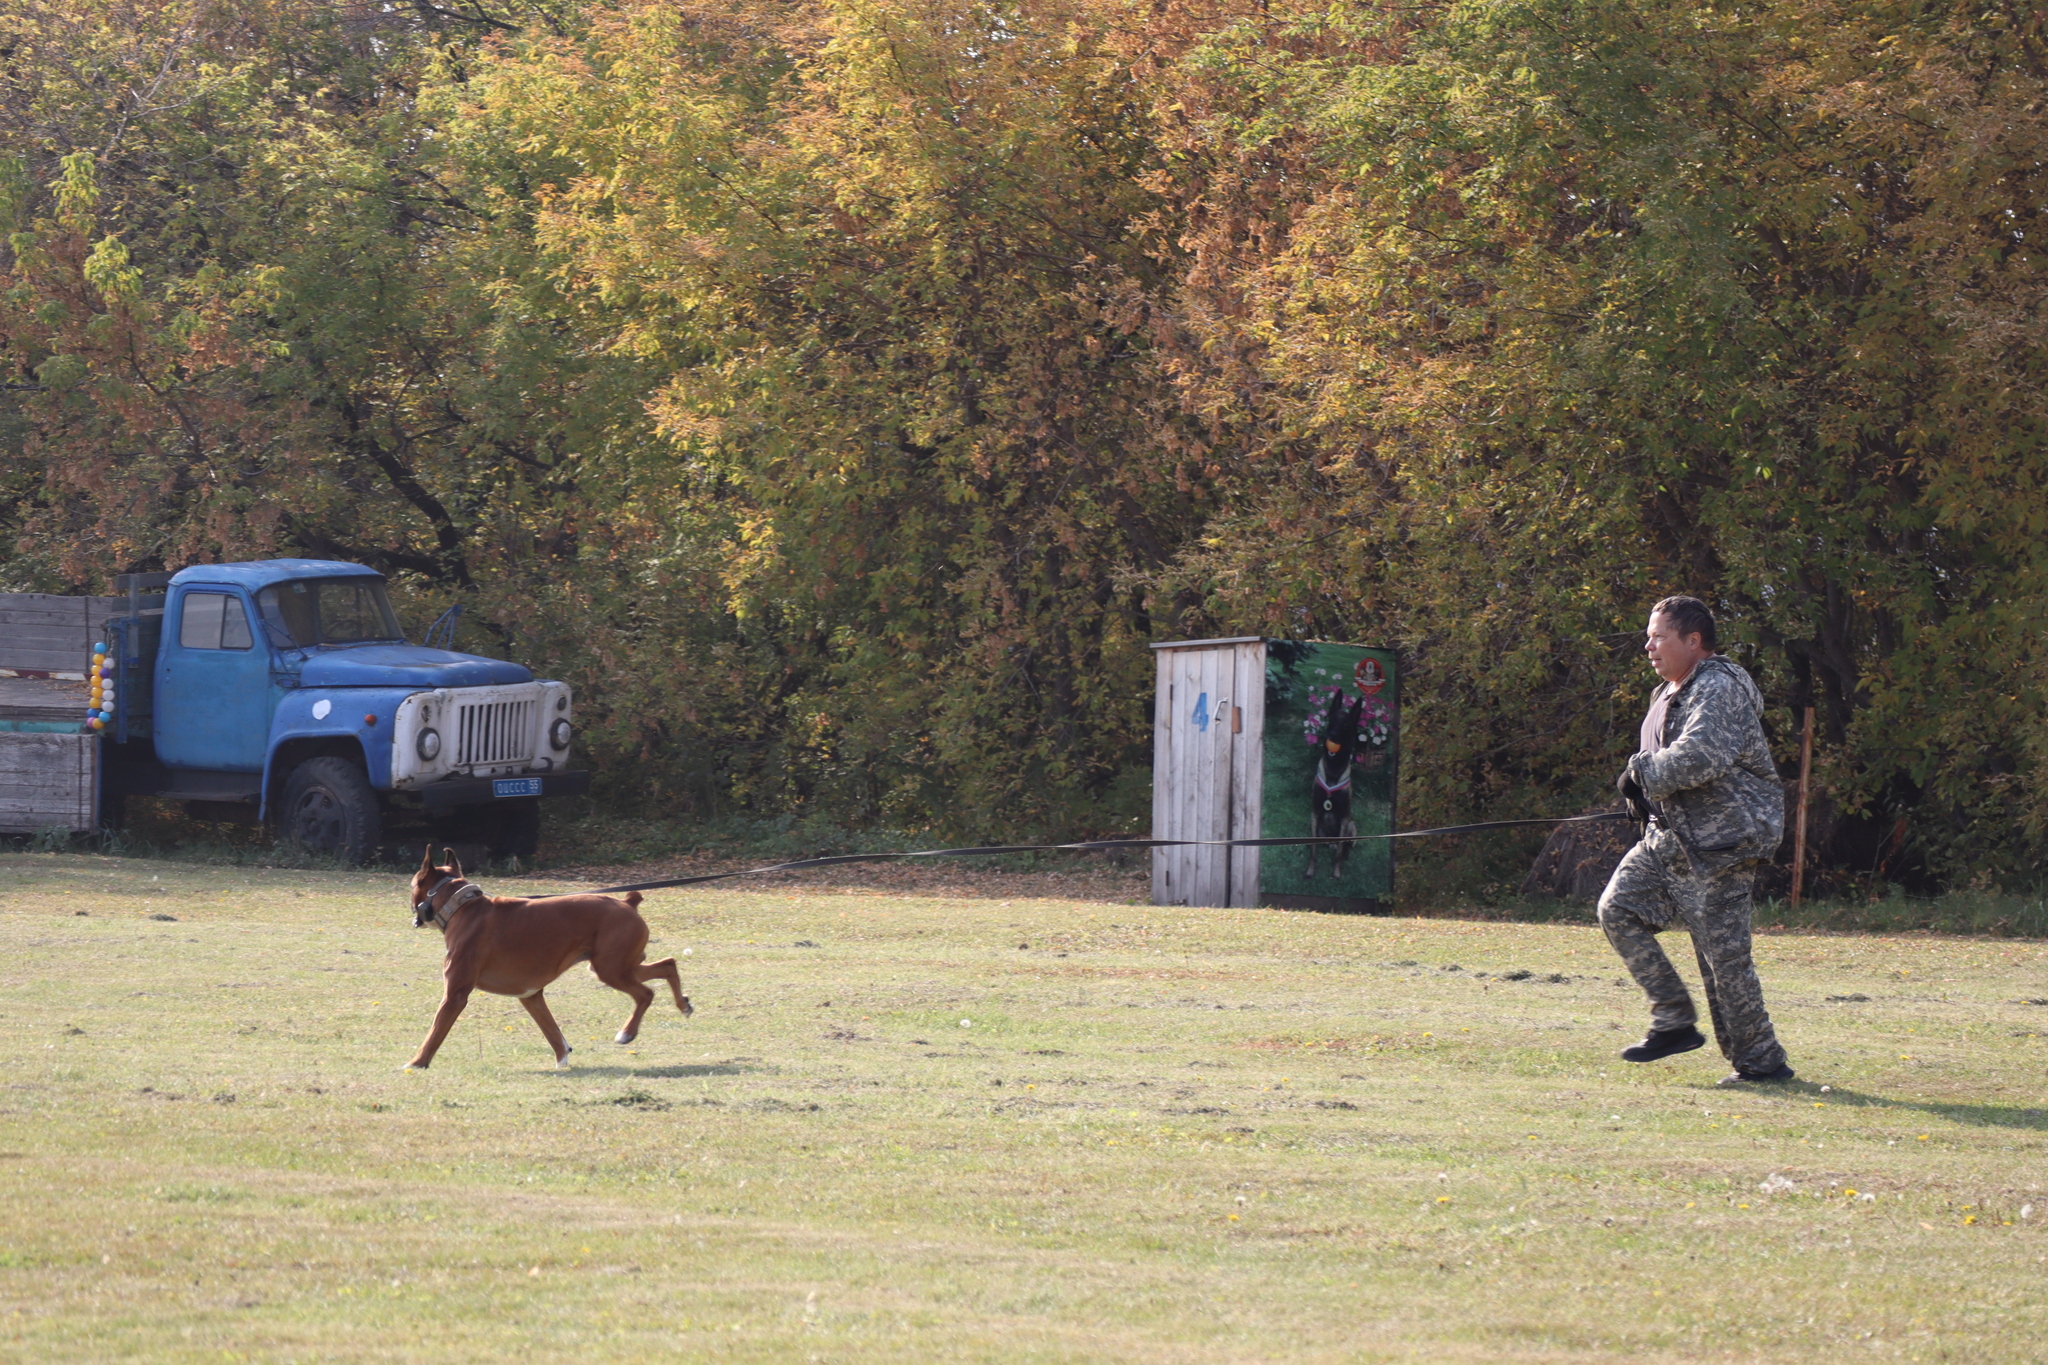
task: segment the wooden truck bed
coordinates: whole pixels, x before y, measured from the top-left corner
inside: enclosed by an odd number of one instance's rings
[[[42,594],[0,594],[0,833],[33,833],[55,827],[78,833],[94,829],[99,821],[100,740],[81,731],[89,695],[84,680],[93,644],[102,639],[108,617],[124,599],[51,596]]]
[[[0,729],[22,729],[34,726],[67,724],[75,730],[87,717],[88,687],[83,681],[48,680],[0,675]]]
[[[0,676],[20,676],[82,680],[94,643],[103,641],[108,618],[126,606],[126,598],[0,593]]]

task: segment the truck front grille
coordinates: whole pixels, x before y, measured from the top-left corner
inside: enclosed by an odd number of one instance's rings
[[[537,700],[527,699],[462,704],[458,711],[454,764],[459,767],[524,762],[532,758],[535,737]]]

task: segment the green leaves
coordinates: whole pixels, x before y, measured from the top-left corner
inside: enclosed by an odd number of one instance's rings
[[[95,158],[91,152],[82,150],[60,157],[61,177],[53,188],[60,226],[65,230],[83,235],[89,233],[94,225],[94,211],[99,203],[100,195]]]
[[[94,287],[108,306],[129,306],[139,301],[142,284],[142,273],[131,265],[127,248],[118,238],[109,236],[101,239],[84,260],[81,272],[85,280]]]

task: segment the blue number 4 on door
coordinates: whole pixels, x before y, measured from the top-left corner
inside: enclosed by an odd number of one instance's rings
[[[494,779],[493,784],[493,797],[498,798],[537,796],[542,795],[542,780],[536,777],[526,778]]]

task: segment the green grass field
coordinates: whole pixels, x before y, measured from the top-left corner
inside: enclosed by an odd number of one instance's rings
[[[439,935],[411,929],[399,877],[19,853],[0,857],[0,1018],[9,1057],[0,1117],[0,1356],[40,1361],[1311,1361],[2048,1360],[2048,946],[2033,941],[1779,935],[1759,941],[1767,993],[1803,1082],[1761,1094],[1720,1091],[1712,1051],[1641,1069],[1614,1058],[1642,1029],[1642,1005],[1596,929],[1022,900],[910,898],[796,888],[654,893],[646,910],[662,953],[682,954],[695,1020],[658,1003],[638,1044],[610,1044],[627,1003],[578,969],[549,992],[583,1066],[561,1074],[516,1002],[479,996],[430,1073],[402,1073],[438,999]]]

